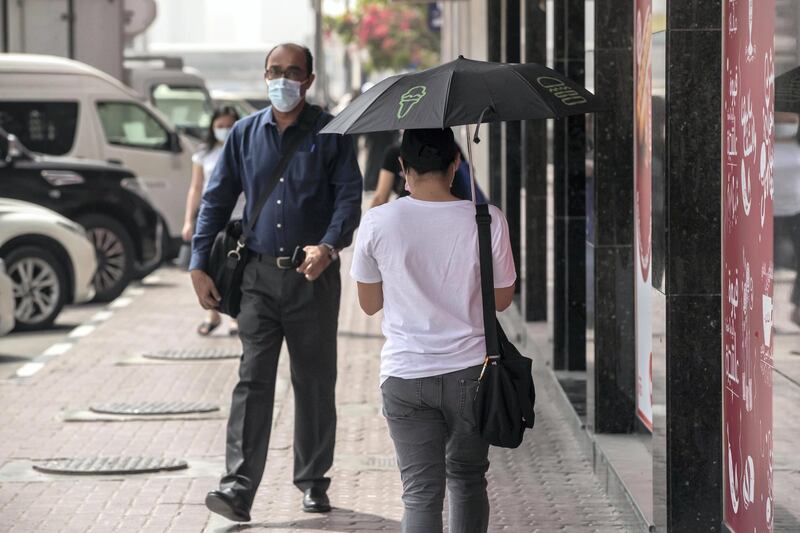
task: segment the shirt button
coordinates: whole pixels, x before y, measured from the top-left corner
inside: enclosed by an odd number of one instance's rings
[[[281,204],[283,202],[281,200],[277,200],[277,204]]]
[[[282,176],[279,180],[280,182],[284,182],[284,178]]]
[[[283,246],[282,248],[281,246],[279,249],[280,252],[283,252],[284,250]]]
[[[277,228],[281,228],[282,226],[282,224],[278,223],[277,226]]]

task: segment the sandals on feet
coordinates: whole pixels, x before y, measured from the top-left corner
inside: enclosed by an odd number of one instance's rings
[[[207,336],[211,334],[216,328],[220,326],[221,321],[213,322],[206,320],[199,325],[197,329],[197,333],[202,336]]]

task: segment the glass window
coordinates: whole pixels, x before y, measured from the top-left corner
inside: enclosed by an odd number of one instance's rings
[[[212,110],[207,98],[207,94],[200,87],[182,87],[160,84],[152,92],[153,103],[159,111],[163,112],[176,127],[183,128],[207,128],[212,114]]]
[[[110,144],[145,148],[169,150],[169,135],[166,129],[143,107],[135,103],[121,102],[101,102],[97,105],[101,123],[107,140]]]
[[[66,101],[2,101],[0,105],[0,128],[15,135],[24,146],[35,152],[53,155],[63,155],[69,152],[74,144],[78,115],[78,103]]]

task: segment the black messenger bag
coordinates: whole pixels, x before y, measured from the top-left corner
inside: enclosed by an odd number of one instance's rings
[[[270,175],[266,186],[251,213],[247,227],[243,226],[242,220],[231,220],[223,231],[217,235],[211,249],[206,272],[212,279],[221,297],[217,310],[222,313],[234,318],[239,314],[242,294],[241,289],[242,278],[248,255],[246,244],[247,238],[253,231],[262,209],[303,138],[311,131],[316,120],[321,113],[321,109],[316,106],[307,105],[300,115],[297,128],[291,131],[293,135],[290,140],[285,137],[281,159]]]
[[[532,360],[522,355],[508,339],[497,320],[494,296],[493,269],[490,226],[491,218],[487,204],[476,205],[476,219],[478,226],[482,299],[487,353],[476,393],[474,407],[478,430],[483,438],[491,445],[508,448],[516,448],[522,443],[524,430],[534,426],[535,388],[532,377]]]

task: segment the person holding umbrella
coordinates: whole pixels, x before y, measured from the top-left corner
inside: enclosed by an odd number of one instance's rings
[[[383,332],[387,339],[382,351],[380,375],[384,414],[394,443],[403,485],[404,516],[402,522],[403,532],[431,533],[442,530],[442,510],[446,487],[449,500],[449,523],[451,532],[484,532],[488,529],[489,511],[486,476],[489,446],[477,431],[473,402],[485,354],[483,322],[474,204],[453,195],[450,189],[461,160],[451,129],[405,130],[401,146],[401,162],[411,195],[367,211],[356,239],[351,275],[357,281],[360,306],[369,316],[384,309]],[[504,310],[512,303],[516,274],[507,223],[500,209],[490,205],[496,309]]]

